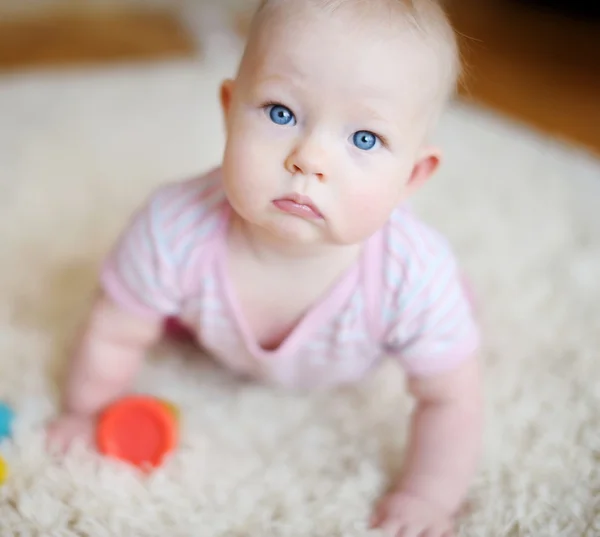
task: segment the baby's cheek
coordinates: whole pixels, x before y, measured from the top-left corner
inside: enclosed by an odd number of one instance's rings
[[[344,220],[343,225],[346,234],[351,242],[363,240],[383,226],[394,206],[391,194],[367,189],[354,192],[350,192],[346,195],[343,207]]]
[[[228,193],[234,198],[241,198],[247,202],[254,203],[261,197],[261,192],[268,186],[264,183],[269,176],[266,167],[269,161],[267,152],[257,143],[246,143],[243,139],[229,145],[226,151],[223,166],[226,179]]]

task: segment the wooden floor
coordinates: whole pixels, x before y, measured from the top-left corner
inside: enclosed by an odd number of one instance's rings
[[[449,11],[456,28],[461,35],[462,50],[466,66],[466,74],[462,91],[463,97],[482,103],[558,136],[584,145],[600,154],[600,23],[566,18],[525,8],[509,0],[457,0],[449,3]]]
[[[448,9],[457,31],[461,34],[461,46],[466,66],[466,74],[461,93],[462,97],[485,105],[558,136],[585,146],[600,153],[600,24],[569,20],[525,9],[512,0],[448,0]],[[115,62],[126,60],[149,60],[193,55],[196,51],[194,41],[174,17],[159,13],[120,12],[116,13],[98,13],[93,16],[77,14],[55,16],[20,22],[0,22],[0,71],[83,64]]]
[[[119,9],[88,12],[56,12],[37,17],[0,22],[0,72],[28,69],[61,67],[74,65],[107,64],[126,61],[148,61],[160,59],[189,56],[195,53],[195,42],[173,15],[157,11],[132,11]]]

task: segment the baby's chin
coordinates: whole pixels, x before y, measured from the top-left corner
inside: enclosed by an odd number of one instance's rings
[[[257,232],[256,238],[261,237],[269,243],[280,243],[283,250],[292,249],[296,246],[304,251],[311,247],[321,250],[325,247],[332,246],[346,246],[353,245],[363,242],[364,237],[356,237],[356,230],[349,230],[339,229],[325,218],[319,219],[304,218],[299,216],[283,213],[270,207],[260,210],[254,211],[242,206],[236,212],[242,224],[249,230],[253,228]]]
[[[290,245],[308,246],[309,245],[321,245],[326,244],[331,241],[327,228],[326,223],[322,221],[313,221],[291,215],[284,214],[270,218],[264,227],[271,234],[278,239]]]
[[[264,228],[286,246],[313,247],[317,250],[329,247],[351,246],[361,244],[368,237],[359,236],[354,233],[348,233],[341,230],[333,229],[328,225],[326,221],[316,222],[286,215],[285,216],[269,222]]]

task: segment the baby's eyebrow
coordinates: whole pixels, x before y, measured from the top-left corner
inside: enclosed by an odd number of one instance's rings
[[[306,73],[293,62],[290,61],[281,66],[276,65],[263,70],[258,71],[258,76],[264,80],[273,80],[286,82],[299,80],[307,78]]]
[[[368,118],[382,123],[389,123],[390,119],[388,114],[385,114],[380,111],[381,106],[374,106],[370,105],[368,100],[363,100],[353,108],[358,114],[363,115]],[[378,99],[373,101],[379,101]]]
[[[281,90],[299,88],[301,85],[301,79],[285,74],[274,73],[270,75],[257,77],[255,83],[255,87],[259,92],[270,90],[274,88]]]
[[[255,77],[268,79],[273,78],[306,78],[306,70],[302,68],[294,58],[283,54],[282,56],[270,59],[266,58],[256,64],[253,70]]]
[[[279,74],[275,74],[268,76],[259,78],[258,81],[260,85],[279,84],[284,83],[290,83],[291,81],[289,77]]]

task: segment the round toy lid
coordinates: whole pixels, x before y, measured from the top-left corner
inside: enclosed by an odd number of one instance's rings
[[[167,454],[173,450],[177,442],[177,420],[172,411],[165,403],[153,397],[145,396],[132,396],[121,399],[113,404],[104,411],[99,420],[97,430],[97,441],[100,452],[108,456],[125,461],[141,468],[159,466]]]

